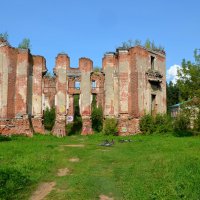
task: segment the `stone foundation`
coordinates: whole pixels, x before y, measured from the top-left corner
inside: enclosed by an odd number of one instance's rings
[[[38,133],[45,134],[45,130],[43,125],[42,122],[42,118],[40,117],[36,118],[33,118],[31,119],[34,132]]]
[[[14,119],[4,120],[0,120],[0,134],[5,135],[21,135],[32,136],[33,134],[32,127],[31,129],[30,123],[28,118],[26,119]]]
[[[81,135],[86,135],[93,134],[92,125],[92,123],[90,117],[82,117],[82,130]]]
[[[62,137],[66,136],[66,129],[65,131],[66,121],[65,116],[57,116],[56,119],[54,126],[52,130],[52,134],[58,137]]]
[[[132,118],[126,117],[128,118],[119,118],[118,121],[118,135],[123,136],[136,134],[140,132],[139,125],[139,119]]]

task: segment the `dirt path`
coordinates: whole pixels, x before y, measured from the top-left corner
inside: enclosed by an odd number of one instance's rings
[[[114,200],[114,198],[109,197],[105,195],[101,194],[99,197],[99,200]]]
[[[83,144],[71,144],[67,145],[60,145],[63,147],[85,147],[85,145]]]
[[[54,188],[54,186],[57,184],[54,182],[48,182],[46,183],[42,183],[33,194],[30,199],[31,200],[41,200],[45,198]]]
[[[64,169],[59,169],[57,175],[58,176],[63,177],[61,176],[65,176],[69,174],[70,174],[70,170],[67,168],[62,168]]]

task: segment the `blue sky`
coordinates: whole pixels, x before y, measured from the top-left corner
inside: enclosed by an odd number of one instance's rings
[[[56,54],[60,52],[67,52],[71,59],[71,67],[78,66],[78,59],[81,57],[88,57],[92,59],[95,66],[101,66],[103,54],[107,51],[112,51],[124,41],[139,39],[144,41],[148,38],[156,43],[165,47],[167,59],[167,69],[174,65],[180,65],[183,58],[193,60],[193,50],[200,47],[200,0],[142,0],[98,0],[55,0],[36,0],[32,1],[20,0],[8,0],[1,1],[0,22],[0,32],[8,32],[10,44],[17,47],[24,37],[30,38],[32,47],[31,50],[32,54],[43,55],[47,61],[47,68],[51,71],[54,66]]]

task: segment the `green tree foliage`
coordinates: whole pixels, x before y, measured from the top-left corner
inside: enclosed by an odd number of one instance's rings
[[[103,127],[103,110],[101,106],[99,106],[97,107],[96,95],[93,95],[92,106],[92,112],[91,116],[92,120],[92,127],[94,131],[101,132]]]
[[[171,82],[167,83],[167,107],[168,109],[170,105],[171,106],[175,104],[179,103],[179,90],[178,85],[173,83],[170,81]]]
[[[25,49],[31,49],[30,40],[31,39],[25,38],[24,38],[20,44],[19,43],[18,48]]]
[[[194,62],[188,61],[187,61],[184,59],[183,58],[182,65],[182,69],[181,67],[178,71],[178,78],[177,82],[180,92],[180,96],[182,101],[195,98],[200,98],[200,55],[196,49],[194,52],[194,56],[195,60]]]
[[[91,113],[92,121],[92,127],[94,131],[101,132],[103,127],[103,111],[101,106],[97,107],[94,107],[92,110],[92,115]]]
[[[174,120],[173,126],[174,130],[174,135],[179,136],[190,136],[193,134],[190,131],[190,117],[188,117],[188,112],[187,112],[183,110],[182,110]]]
[[[79,135],[81,133],[82,129],[82,118],[80,114],[79,103],[79,95],[74,95],[74,118],[73,122],[67,124],[66,127],[66,131],[68,135]]]
[[[53,130],[52,129],[54,125],[56,116],[55,109],[56,108],[52,108],[50,109],[47,107],[44,113],[44,125],[45,129],[49,130]]]
[[[180,92],[180,101],[187,101],[183,104],[183,108],[181,108],[181,111],[175,122],[175,128],[179,133],[184,134],[188,134],[188,131],[184,133],[182,130],[189,126],[188,124],[193,124],[193,130],[200,131],[200,49],[195,49],[194,52],[194,62],[183,60],[182,62],[182,66],[178,71],[178,77],[177,84],[179,88]],[[177,126],[181,128],[177,129]],[[182,131],[183,133],[180,132]]]

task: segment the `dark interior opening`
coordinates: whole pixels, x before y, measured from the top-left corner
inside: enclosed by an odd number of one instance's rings
[[[154,65],[155,57],[153,56],[151,56],[151,69],[154,70]]]
[[[81,134],[82,128],[82,118],[80,114],[79,101],[80,96],[81,95],[78,94],[74,95],[74,121],[71,123],[67,124],[67,132],[69,136],[72,135],[77,135]]]

